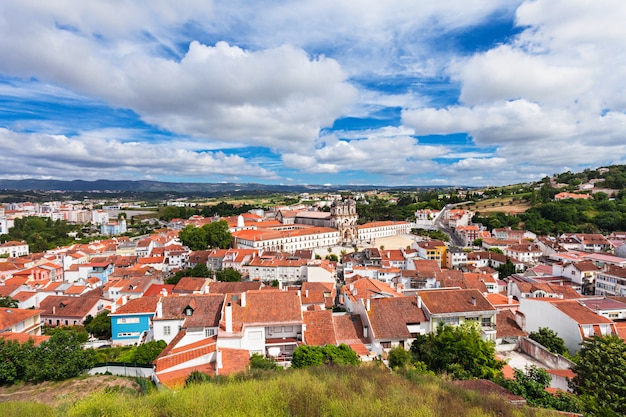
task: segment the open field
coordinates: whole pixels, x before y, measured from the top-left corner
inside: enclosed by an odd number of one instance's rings
[[[513,197],[505,197],[501,198],[497,198],[480,201],[476,203],[460,206],[475,212],[485,213],[496,212],[503,212],[507,214],[513,215],[525,212],[531,207],[530,203],[524,200],[519,200],[513,201]]]
[[[528,416],[557,416],[557,412],[514,406],[506,403],[502,398],[464,390],[454,386],[444,379],[415,373],[411,374],[410,379],[397,375],[385,368],[373,364],[355,367],[330,366],[309,368],[305,370],[272,372],[258,375],[252,379],[246,377],[232,378],[227,377],[219,381],[192,385],[177,391],[151,389],[142,395],[127,389],[111,389],[104,391],[89,390],[88,395],[70,403],[36,404],[34,395],[25,402],[0,403],[0,415],[9,415],[13,417],[52,416],[130,416],[134,417],[189,416],[256,416],[347,417],[400,416],[517,417]],[[52,390],[58,396],[58,383]],[[89,386],[95,382],[92,378],[87,378]],[[86,387],[74,386],[76,391]]]
[[[103,391],[125,391],[139,393],[138,385],[132,378],[128,378],[109,375],[95,375],[97,376],[81,377],[59,382],[45,382],[37,384],[20,384],[9,386],[0,386],[0,402],[16,401],[23,402],[25,401],[45,404],[54,408],[72,404],[92,394]]]

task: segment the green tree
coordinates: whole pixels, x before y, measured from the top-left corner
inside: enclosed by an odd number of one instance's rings
[[[497,381],[500,385],[506,388],[514,394],[521,396],[526,399],[529,405],[537,407],[548,408],[557,410],[577,413],[582,411],[580,402],[574,395],[560,391],[556,396],[545,390],[550,385],[551,377],[546,370],[533,365],[526,368],[525,373],[517,368],[514,372],[514,379],[499,378]]]
[[[411,353],[402,347],[398,346],[393,348],[389,351],[388,357],[388,361],[390,369],[404,368],[410,365],[412,357],[411,358]]]
[[[270,358],[266,358],[266,357],[262,355],[254,352],[250,358],[250,367],[253,369],[276,370],[280,368],[277,364],[276,361]]]
[[[326,255],[325,259],[328,260],[335,262],[338,262],[338,256],[335,254],[331,253],[331,254]]]
[[[483,239],[481,238],[477,238],[472,242],[472,246],[476,246],[481,247],[483,243]]]
[[[425,335],[418,335],[411,347],[411,351],[414,360],[424,362],[429,369],[437,373],[446,373],[457,379],[483,378],[493,380],[500,375],[505,362],[495,359],[495,343],[483,340],[476,322],[465,322],[457,326],[445,325],[441,322],[436,330]]]
[[[203,228],[205,227],[199,228],[192,225],[188,225],[180,231],[179,234],[179,238],[184,245],[188,247],[193,251],[202,250],[207,249],[207,231]]]
[[[517,272],[515,266],[509,258],[507,256],[506,262],[495,268],[499,273],[499,278],[502,279],[514,274]]]
[[[64,331],[53,334],[50,338],[32,349],[27,359],[24,380],[31,382],[38,382],[50,380],[58,381],[74,377],[78,375],[88,368],[92,367],[95,361],[95,351],[92,349],[82,349],[81,343],[77,335],[73,332]]]
[[[231,267],[229,267],[216,272],[215,275],[217,281],[226,282],[238,282],[242,280],[242,276],[240,272],[235,269]]]
[[[228,223],[224,220],[220,220],[214,222],[203,225],[202,228],[206,233],[206,239],[208,247],[225,249],[229,247],[232,241],[232,236],[229,230]]]
[[[111,328],[111,319],[109,316],[109,310],[104,310],[94,317],[89,323],[85,324],[85,329],[91,334],[95,337],[102,339],[109,339],[112,337]]]
[[[74,337],[81,343],[87,342],[89,338],[89,334],[83,325],[73,325],[71,326],[43,327],[42,333],[47,336],[52,336],[58,333],[68,332],[73,334]]]
[[[529,333],[529,338],[535,341],[540,344],[553,353],[562,355],[568,352],[563,339],[558,336],[558,334],[549,328],[545,327],[541,327],[536,331]]]
[[[162,340],[153,340],[146,343],[140,345],[136,348],[132,362],[147,364],[152,363],[165,348],[168,344]]]
[[[0,297],[0,307],[9,308],[18,308],[19,304],[19,302],[9,296],[4,296]]]
[[[301,345],[295,349],[292,355],[291,367],[295,369],[300,369],[312,366],[318,366],[323,364],[324,355],[321,349],[321,347],[317,346]]]
[[[28,353],[34,349],[32,340],[29,340],[26,344],[21,344],[16,341],[10,341],[0,338],[0,362],[0,385],[11,384],[21,381],[24,379],[26,365],[28,362]]]
[[[583,340],[582,346],[575,358],[576,365],[572,369],[576,375],[572,382],[574,390],[582,399],[588,412],[592,412],[597,415],[626,415],[626,344],[624,340],[615,335],[597,336]]]
[[[348,346],[344,344],[337,346],[329,344],[323,346],[315,346],[303,345],[298,347],[293,353],[291,364],[292,367],[298,369],[326,364],[337,365],[359,365],[360,361],[356,353]]]

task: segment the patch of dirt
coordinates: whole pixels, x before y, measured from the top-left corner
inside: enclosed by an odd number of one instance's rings
[[[59,382],[45,382],[37,384],[20,384],[9,386],[0,386],[0,402],[16,401],[39,402],[55,408],[64,403],[73,403],[84,397],[96,392],[102,391],[108,388],[117,390],[139,392],[139,387],[133,378],[128,378],[110,375],[94,375],[96,376],[81,377]]]

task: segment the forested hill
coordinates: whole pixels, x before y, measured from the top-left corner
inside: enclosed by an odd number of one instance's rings
[[[104,192],[163,192],[196,193],[223,195],[231,193],[237,194],[272,193],[315,192],[334,192],[347,189],[355,191],[377,189],[408,189],[431,188],[433,187],[405,186],[355,185],[289,185],[246,183],[197,183],[148,181],[144,180],[132,181],[99,180],[93,181],[76,180],[72,181],[27,179],[23,180],[16,180],[0,179],[0,190],[29,190],[83,192],[95,191]]]

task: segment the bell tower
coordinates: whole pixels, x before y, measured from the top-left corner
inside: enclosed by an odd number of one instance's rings
[[[335,200],[331,206],[331,227],[336,228],[339,232],[339,243],[351,243],[357,241],[358,237],[358,231],[357,227],[358,215],[356,209],[356,203],[352,198],[344,200]]]

